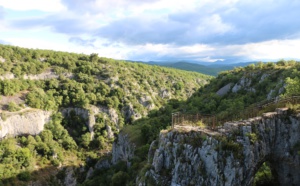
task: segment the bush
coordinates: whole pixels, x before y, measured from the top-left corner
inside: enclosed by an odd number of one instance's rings
[[[121,171],[117,172],[117,173],[113,175],[112,180],[112,186],[123,186],[127,181],[129,177],[130,176],[126,173],[122,171]]]
[[[25,171],[21,173],[17,176],[19,180],[24,181],[29,181],[31,179],[31,175],[29,171]]]
[[[20,109],[20,107],[14,102],[9,102],[8,107],[8,111],[13,112],[21,110]]]

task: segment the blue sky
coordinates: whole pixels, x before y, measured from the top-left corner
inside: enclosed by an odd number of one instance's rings
[[[213,0],[107,0],[0,0],[0,43],[32,48],[50,49],[88,54],[97,52],[100,56],[119,59],[150,61],[200,61],[213,62],[219,60],[232,60],[238,62],[258,60],[300,59],[300,0]]]

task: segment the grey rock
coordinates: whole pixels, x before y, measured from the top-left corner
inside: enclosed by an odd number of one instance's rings
[[[0,57],[0,62],[2,63],[6,62],[6,59],[1,56]]]
[[[243,87],[237,83],[236,83],[232,89],[232,92],[235,93],[241,89]]]
[[[64,185],[69,186],[75,186],[77,185],[77,181],[75,176],[74,169],[70,167],[69,167],[65,169],[65,174],[64,183],[63,181]]]
[[[123,134],[121,133],[123,132],[119,133],[117,140],[113,143],[112,156],[112,164],[115,164],[120,161],[125,161],[127,164],[127,166],[130,166],[131,162],[130,162],[134,155],[134,152],[136,148],[136,145],[130,142],[130,140],[127,134]]]
[[[261,76],[259,83],[263,82],[265,79],[266,78],[270,75],[265,73]]]
[[[123,113],[124,113],[125,121],[129,122],[131,119],[135,120],[141,118],[142,116],[141,114],[136,112],[133,107],[132,104],[130,104],[128,105],[122,109]]]
[[[249,91],[254,91],[254,92],[256,91],[252,88],[250,86],[252,82],[251,78],[242,77],[239,81],[240,82],[236,83],[232,89],[232,92],[235,93],[240,90],[243,89],[245,89]]]
[[[1,139],[7,136],[13,137],[23,135],[36,135],[43,131],[45,123],[46,124],[50,119],[51,113],[52,112],[35,109],[26,109],[26,111],[22,112],[24,111],[13,113],[2,113],[2,115],[0,119],[0,139]]]
[[[171,93],[166,89],[162,89],[164,90],[161,90],[160,94],[161,98],[167,98],[167,99],[171,98]]]
[[[276,112],[266,113],[261,117],[257,117],[242,121],[226,123],[222,129],[226,132],[217,134],[206,131],[193,131],[185,132],[176,130],[172,130],[168,132],[160,132],[158,149],[155,152],[152,162],[152,168],[144,175],[147,179],[154,180],[156,184],[185,186],[190,185],[220,185],[237,186],[242,185],[249,186],[253,184],[254,176],[256,172],[263,162],[269,161],[271,167],[277,174],[280,185],[300,185],[300,156],[298,152],[294,150],[294,146],[300,141],[300,116],[291,116],[287,115],[287,109],[277,109]],[[231,143],[235,148],[227,148],[226,143],[219,138],[227,139],[231,137]],[[145,185],[145,182],[138,180],[137,184]],[[207,136],[202,138],[194,137],[201,135]],[[161,175],[162,169],[164,173]],[[194,142],[199,141],[199,143]]]
[[[90,167],[87,173],[86,178],[87,179],[88,179],[93,175],[94,171],[95,170],[91,167]]]
[[[216,92],[217,95],[222,96],[228,93],[230,90],[233,83],[230,83],[226,85],[220,89]]]
[[[100,160],[96,163],[95,168],[96,169],[101,170],[102,169],[106,169],[111,167],[111,163],[109,159],[103,159],[105,160]]]
[[[11,73],[7,73],[0,76],[0,78],[1,80],[8,79],[6,80],[13,79],[15,78],[15,75]]]
[[[110,139],[114,138],[114,133],[112,131],[111,126],[106,125],[107,137]]]

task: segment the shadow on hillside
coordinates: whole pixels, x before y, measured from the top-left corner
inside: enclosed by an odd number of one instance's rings
[[[0,180],[0,186],[32,186],[47,185],[51,186],[64,185],[72,185],[72,183],[76,183],[83,182],[86,176],[86,172],[83,166],[83,168],[75,167],[76,166],[56,167],[52,165],[31,172],[29,171],[24,171],[16,175],[9,178],[3,179]]]

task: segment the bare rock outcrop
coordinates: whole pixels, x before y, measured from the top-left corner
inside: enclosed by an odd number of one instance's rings
[[[123,113],[125,118],[125,121],[128,122],[132,119],[135,120],[141,118],[142,116],[141,114],[135,111],[132,105],[133,104],[128,104],[130,105],[125,106],[122,110]]]
[[[44,72],[40,74],[32,75],[34,74],[26,74],[22,76],[23,79],[38,80],[52,79],[56,79],[59,78],[59,75],[52,71],[47,71],[49,72]],[[1,80],[8,79],[6,80],[15,79],[17,78],[14,74],[9,72],[9,73],[4,74],[0,76],[0,77]],[[72,78],[74,77],[73,73],[64,73],[63,76],[67,78]]]
[[[280,185],[300,185],[300,156],[299,152],[300,134],[300,115],[288,115],[286,110],[281,109],[276,112],[267,113],[262,116],[242,121],[226,123],[224,127],[220,128],[218,134],[206,133],[200,129],[197,131],[185,131],[175,130],[160,132],[159,145],[151,159],[152,167],[145,174],[143,179],[137,179],[137,185],[144,185],[147,183],[153,183],[157,185],[172,185],[176,186],[199,185],[249,186],[253,184],[255,173],[266,160],[270,163],[270,167],[277,177],[277,180]]]
[[[252,79],[251,78],[243,77],[238,81],[240,82],[236,83],[232,89],[232,92],[235,93],[242,89],[249,90],[247,91],[255,92],[255,90],[252,86],[251,88]]]
[[[46,124],[50,119],[51,113],[52,112],[35,109],[31,109],[23,112],[12,113],[6,112],[8,113],[1,113],[0,124],[0,139],[1,139],[7,136],[13,137],[23,135],[36,135],[43,131],[45,123]]]
[[[0,62],[2,63],[6,62],[6,59],[1,56],[0,57]]]
[[[113,143],[112,156],[112,163],[115,164],[120,161],[124,161],[128,164],[126,165],[129,166],[132,164],[130,162],[134,155],[134,152],[136,148],[136,145],[130,142],[130,140],[128,134],[119,133],[117,140]]]
[[[217,95],[222,96],[228,93],[230,90],[232,86],[232,83],[230,83],[226,85],[220,89],[216,92]]]

